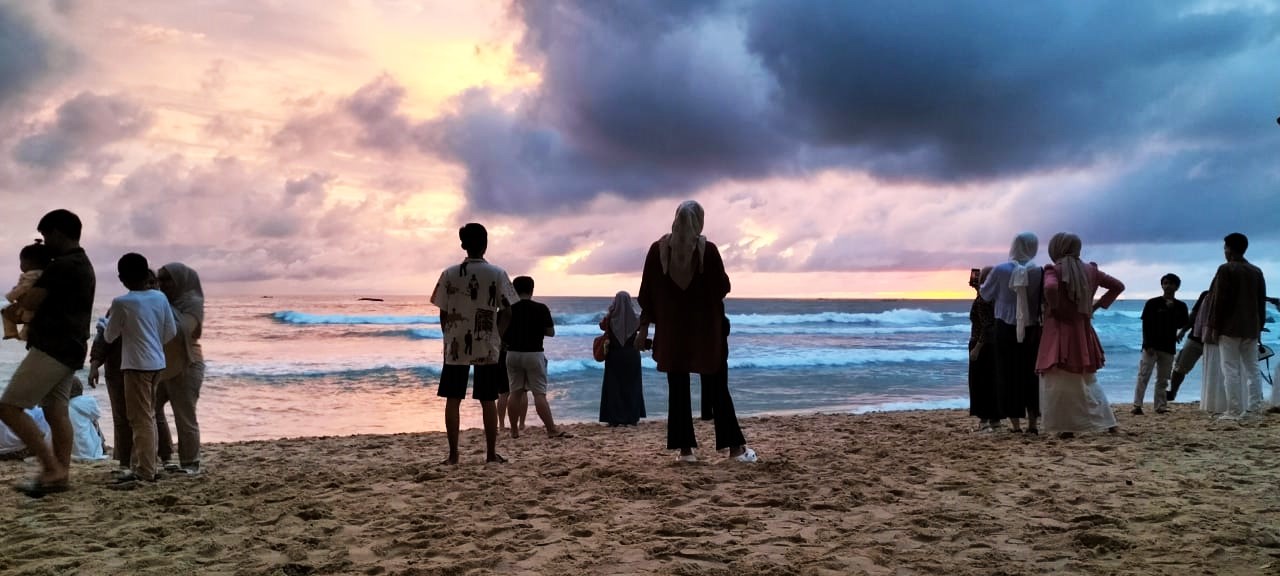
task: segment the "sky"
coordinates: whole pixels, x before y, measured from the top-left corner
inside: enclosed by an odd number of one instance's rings
[[[1165,272],[1180,274],[1188,300],[1207,285],[1222,257],[1222,236],[1241,231],[1252,239],[1248,258],[1266,270],[1280,270],[1280,0],[864,2],[835,0],[429,1],[391,0],[0,0],[0,250],[14,254],[34,237],[38,217],[55,208],[71,208],[84,220],[83,244],[98,270],[100,295],[113,292],[115,259],[134,250],[158,265],[180,260],[200,271],[208,294],[429,294],[442,268],[461,260],[457,227],[476,220],[490,229],[489,261],[537,280],[539,295],[606,296],[637,288],[647,246],[668,231],[678,203],[695,198],[706,210],[705,236],[721,250],[737,297],[965,298],[968,269],[1004,261],[1012,238],[1023,230],[1039,234],[1043,264],[1051,235],[1067,230],[1083,237],[1084,257],[1127,284],[1126,298],[1153,297]]]

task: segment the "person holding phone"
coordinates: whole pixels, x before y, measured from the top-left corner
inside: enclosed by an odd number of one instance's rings
[[[985,300],[977,293],[971,307],[970,313],[971,329],[971,336],[969,340],[969,367],[968,378],[970,401],[970,414],[980,419],[979,432],[992,432],[998,430],[1002,416],[996,391],[995,374],[995,358],[994,343],[996,322],[994,304]],[[971,270],[969,284],[976,292],[991,271],[991,266],[980,269],[975,268]]]

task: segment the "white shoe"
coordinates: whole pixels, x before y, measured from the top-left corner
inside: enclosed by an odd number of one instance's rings
[[[1222,421],[1237,421],[1243,419],[1242,415],[1228,413],[1224,413],[1220,415],[1215,419]]]
[[[743,453],[735,457],[736,461],[744,463],[755,463],[759,460],[757,454],[752,448],[746,448]]]
[[[691,454],[679,455],[677,457],[677,461],[684,463],[696,463],[698,460],[695,454],[689,453]]]

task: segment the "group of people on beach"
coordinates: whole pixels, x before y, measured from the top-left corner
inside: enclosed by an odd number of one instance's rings
[[[157,480],[161,471],[181,475],[200,474],[200,441],[196,408],[205,368],[200,342],[204,319],[204,296],[197,271],[177,261],[153,271],[144,255],[128,252],[116,266],[126,293],[113,299],[108,314],[97,322],[91,352],[88,343],[96,281],[93,267],[80,244],[81,221],[72,211],[54,209],[37,223],[42,239],[19,254],[22,273],[3,314],[5,337],[26,340],[27,352],[0,397],[0,420],[40,460],[40,475],[16,487],[31,496],[67,490],[73,434],[67,406],[80,384],[75,374],[90,356],[89,386],[105,379],[112,407],[119,468],[111,485],[125,487]],[[1072,233],[1055,233],[1048,245],[1049,264],[1037,266],[1038,237],[1028,232],[1014,237],[1007,262],[972,271],[970,284],[978,293],[971,307],[970,372],[971,414],[980,419],[980,431],[997,431],[1007,419],[1010,432],[1037,434],[1041,428],[1066,438],[1082,432],[1117,431],[1116,417],[1095,376],[1106,358],[1092,323],[1094,311],[1109,307],[1126,287],[1081,256],[1082,241]],[[649,350],[668,383],[667,447],[683,462],[697,462],[690,387],[693,372],[702,378],[704,419],[714,420],[716,448],[740,463],[758,461],[741,430],[727,384],[729,323],[723,303],[731,285],[717,246],[702,235],[704,211],[696,201],[686,201],[678,206],[670,231],[651,244],[645,258],[639,294],[617,293],[599,325],[607,338],[599,420],[613,426],[633,425],[645,416],[639,353]],[[556,334],[549,307],[533,299],[534,279],[524,275],[511,280],[505,270],[485,260],[489,237],[483,225],[471,222],[458,230],[465,260],[442,271],[430,300],[438,309],[443,337],[443,362],[437,395],[446,399],[445,421],[449,450],[443,464],[459,463],[459,408],[472,379],[472,396],[482,404],[487,462],[506,462],[497,451],[498,432],[509,422],[510,437],[519,439],[530,396],[550,438],[572,437],[556,426],[547,397],[548,373],[543,340]],[[1205,361],[1201,408],[1232,421],[1264,410],[1257,360],[1260,333],[1265,330],[1267,297],[1263,273],[1244,258],[1249,239],[1237,232],[1224,237],[1224,263],[1190,312],[1175,296],[1182,280],[1170,273],[1161,278],[1162,295],[1147,302],[1143,312],[1143,341],[1133,412],[1139,415],[1151,373],[1156,375],[1155,412],[1165,413],[1182,380],[1202,355]],[[162,406],[171,404],[177,427],[177,464],[168,463],[174,452]],[[51,442],[27,410],[42,407]],[[1175,345],[1185,337],[1187,341],[1175,359]]]
[[[644,264],[640,290],[635,300],[625,291],[617,293],[601,324],[609,339],[601,403],[601,421],[611,425],[635,425],[645,414],[640,375],[640,352],[651,349],[659,371],[667,374],[669,393],[667,448],[676,451],[681,462],[697,462],[690,389],[692,372],[701,375],[704,399],[710,406],[702,415],[714,420],[717,451],[726,450],[732,460],[755,463],[758,455],[746,444],[727,386],[727,339],[729,324],[723,306],[731,285],[716,245],[702,235],[704,211],[696,201],[687,201],[678,206],[671,230],[651,245]],[[532,299],[534,279],[522,275],[511,282],[506,271],[484,259],[488,245],[487,230],[479,223],[469,223],[458,230],[465,260],[442,271],[430,300],[439,310],[444,341],[442,370],[437,395],[446,399],[445,421],[449,450],[443,464],[454,465],[459,461],[459,407],[466,394],[469,373],[472,380],[472,397],[481,403],[486,442],[486,462],[501,463],[507,460],[497,452],[497,438],[506,418],[513,438],[519,437],[527,404],[526,392],[533,394],[536,410],[551,438],[570,437],[556,428],[547,399],[547,363],[541,339],[555,335],[550,309]]]
[[[0,397],[0,421],[40,460],[40,475],[15,486],[20,491],[34,497],[67,490],[75,434],[67,406],[81,384],[75,375],[90,357],[89,386],[94,387],[104,378],[112,406],[119,469],[112,474],[111,485],[122,489],[157,480],[161,466],[171,474],[188,475],[200,473],[200,443],[196,407],[205,369],[200,341],[204,318],[203,292],[197,272],[181,263],[169,263],[153,272],[145,256],[135,253],[124,254],[117,263],[118,277],[127,293],[113,299],[106,316],[97,322],[91,353],[89,343],[97,275],[80,242],[82,224],[77,214],[61,209],[49,212],[36,224],[43,242],[24,248],[19,258],[23,272],[5,320],[23,324],[13,335],[26,341],[27,352]],[[165,403],[171,404],[177,426],[179,463],[165,466],[173,451],[163,410]],[[49,439],[28,411],[39,406],[49,430]]]
[[[977,292],[970,311],[969,371],[970,413],[980,420],[979,431],[998,431],[1007,418],[1012,433],[1038,434],[1041,427],[1064,438],[1087,432],[1118,432],[1116,417],[1095,376],[1105,363],[1105,354],[1091,320],[1096,310],[1109,308],[1126,286],[1100,270],[1096,263],[1081,260],[1082,240],[1072,233],[1056,233],[1049,242],[1050,264],[1035,265],[1038,237],[1026,231],[1014,237],[1007,262],[971,271],[970,284]],[[1228,420],[1263,410],[1260,377],[1256,365],[1260,334],[1265,330],[1267,297],[1263,272],[1244,258],[1249,239],[1234,232],[1224,237],[1224,262],[1191,313],[1175,296],[1182,280],[1172,273],[1161,278],[1162,295],[1147,301],[1142,314],[1143,340],[1132,414],[1141,415],[1144,396],[1153,371],[1156,375],[1155,412],[1163,414],[1184,378],[1204,351],[1205,377],[1201,407]],[[1177,342],[1190,333],[1190,338],[1176,360],[1174,355]],[[1095,300],[1099,288],[1106,292]]]
[[[1203,357],[1200,408],[1222,420],[1238,420],[1268,411],[1262,392],[1262,374],[1257,364],[1264,349],[1261,345],[1261,332],[1268,332],[1266,307],[1269,302],[1280,310],[1280,298],[1267,297],[1264,272],[1245,258],[1249,240],[1243,234],[1233,233],[1224,238],[1224,262],[1217,270],[1208,290],[1201,292],[1189,314],[1184,303],[1175,300],[1173,293],[1177,286],[1176,276],[1161,279],[1165,294],[1148,302],[1143,314],[1144,354],[1135,391],[1134,414],[1142,414],[1141,406],[1152,363],[1156,366],[1157,384],[1154,399],[1157,413],[1167,410],[1167,402],[1173,400],[1187,375]],[[1166,318],[1155,315],[1149,320],[1147,310],[1157,307],[1161,301],[1174,312]],[[1186,341],[1175,357],[1171,353],[1173,344],[1186,337]],[[1157,342],[1162,348],[1148,354],[1149,342]],[[1271,411],[1280,411],[1273,388]]]

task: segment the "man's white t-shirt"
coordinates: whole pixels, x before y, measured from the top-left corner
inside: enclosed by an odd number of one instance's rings
[[[163,346],[178,334],[175,316],[165,295],[157,290],[133,290],[112,300],[104,335],[105,340],[111,343],[122,337],[121,370],[155,371],[162,370],[166,367]]]
[[[497,313],[505,300],[508,306],[518,298],[506,271],[481,259],[468,258],[462,263],[448,268],[441,274],[430,301],[439,308],[444,342],[445,363],[451,365],[486,365],[498,362],[501,345],[501,335],[497,325]]]

